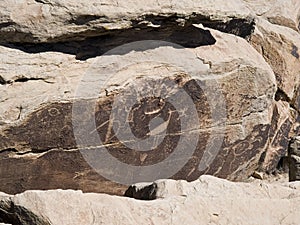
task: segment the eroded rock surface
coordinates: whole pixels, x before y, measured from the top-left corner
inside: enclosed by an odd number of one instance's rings
[[[257,169],[269,173],[273,172],[282,156],[286,155],[290,136],[299,135],[300,116],[299,112],[300,102],[299,20],[300,4],[294,0],[285,1],[274,0],[263,3],[252,1],[217,1],[213,4],[207,1],[168,2],[164,1],[90,1],[22,0],[17,2],[5,1],[0,2],[0,55],[1,61],[0,72],[0,190],[14,194],[30,189],[74,188],[89,192],[103,192],[119,194],[125,191],[125,185],[140,181],[152,181],[163,178],[195,180],[202,174],[209,174],[232,180],[244,180]],[[135,41],[145,41],[135,45],[135,52],[126,45],[118,49],[114,48]],[[91,96],[80,96],[82,83]],[[128,113],[127,128],[120,116]],[[152,165],[164,165],[160,169],[146,170]],[[147,42],[152,39],[161,41],[159,45]],[[178,44],[171,46],[163,41]],[[146,140],[153,135],[152,143]],[[95,85],[102,82],[102,86]]]
[[[289,164],[289,180],[292,181],[300,180],[300,136],[293,138],[290,143],[288,156]]]
[[[217,41],[213,47],[206,46],[197,48],[190,53],[193,59],[203,70],[193,77],[171,65],[166,68],[163,63],[155,63],[156,70],[153,70],[153,63],[140,63],[124,69],[112,78],[113,86],[109,84],[106,89],[108,93],[100,92],[95,114],[96,124],[102,144],[102,149],[107,149],[109,153],[119,160],[127,164],[137,166],[145,166],[154,164],[167,159],[177,146],[183,133],[187,137],[181,147],[182,153],[195,148],[186,163],[182,163],[182,168],[177,169],[170,175],[177,179],[195,180],[201,173],[207,173],[230,179],[237,180],[245,178],[250,175],[256,166],[261,154],[265,149],[267,145],[269,126],[272,116],[272,103],[276,88],[275,78],[271,69],[264,61],[262,57],[243,39],[211,30]],[[88,174],[93,172],[80,154],[74,135],[74,121],[93,116],[82,110],[77,119],[72,110],[72,103],[78,100],[73,100],[70,94],[60,95],[64,91],[60,89],[60,83],[54,83],[51,97],[57,102],[40,105],[43,100],[38,100],[24,109],[23,119],[17,120],[13,126],[4,125],[1,138],[2,162],[6,169],[3,173],[3,190],[10,192],[26,189],[47,187],[52,188],[64,187],[65,188],[77,187],[86,191],[101,191],[96,185],[93,189],[89,188],[90,178],[94,182],[104,180],[95,175],[93,179]],[[113,104],[133,106],[132,112],[128,111],[132,117],[131,130],[137,138],[146,138],[149,131],[149,122],[154,118],[160,117],[169,124],[166,129],[167,135],[159,146],[149,151],[138,152],[123,144],[134,139],[124,137],[120,141],[114,132],[110,119]],[[216,158],[205,166],[203,171],[198,170],[201,158],[209,157],[204,155],[213,132],[217,133],[224,132],[224,140],[220,144],[221,150]],[[141,58],[146,54],[155,56],[161,51],[169,51],[180,54],[182,50],[168,47],[161,47],[157,49],[123,55],[117,55],[109,56],[113,62],[108,67],[128,58],[134,60]],[[83,129],[81,134],[86,144],[81,147],[89,161],[97,156],[91,155],[94,151],[85,151],[83,147],[98,146],[96,142],[83,134],[91,132]],[[212,117],[212,111],[222,107],[223,102],[217,100],[222,97],[227,108],[226,117],[216,119]],[[131,90],[148,90],[158,98],[138,99]],[[22,181],[24,173],[30,174],[26,180],[40,180],[52,170],[53,178],[47,177],[45,181],[34,187],[31,182]],[[195,107],[197,113],[186,120],[187,115],[179,112],[184,109],[189,112],[191,107]],[[182,89],[188,94],[184,97],[176,98],[176,108],[171,98],[179,94]],[[5,85],[6,91],[14,94],[16,81],[11,84]],[[222,89],[221,96],[215,96],[207,90]],[[82,184],[78,182],[76,174],[81,174],[85,180]],[[136,171],[141,180],[150,181],[154,178],[143,177]],[[67,88],[72,93],[75,88],[70,81]],[[113,103],[118,96],[124,96],[120,103]],[[147,108],[158,112],[149,114],[144,113]],[[187,121],[186,128],[180,127],[181,120]],[[191,138],[195,139],[195,134],[198,141],[192,146]],[[38,81],[29,81],[22,84],[26,86]],[[239,59],[233,60],[231,55],[240,55]],[[25,114],[36,107],[37,109],[28,116]],[[158,174],[155,179],[164,178],[164,174]],[[16,182],[8,182],[12,175]],[[24,169],[19,172],[17,168],[22,165]],[[137,74],[127,79],[127,74]],[[199,82],[208,89],[201,89]],[[97,74],[101,74],[101,69],[97,68]],[[170,164],[178,162],[176,157]],[[181,89],[175,88],[174,84],[178,84]],[[195,119],[199,121],[199,126],[194,123]],[[213,86],[216,79],[219,86]],[[124,79],[129,85],[124,87]],[[84,70],[77,71],[74,76]],[[218,49],[228,49],[223,52]],[[236,49],[243,49],[242,53]],[[64,180],[63,187],[60,180]],[[130,97],[127,103],[126,96]],[[213,76],[213,81],[208,80]],[[165,93],[160,92],[165,88]],[[54,162],[52,157],[57,157]],[[128,176],[132,176],[133,170]],[[55,167],[53,171],[51,164]],[[187,105],[190,101],[191,106]],[[36,170],[41,172],[32,172]]]
[[[282,156],[287,155],[289,138],[299,134],[299,111],[300,107],[299,103],[300,71],[300,61],[298,55],[297,50],[300,45],[299,33],[287,27],[272,24],[260,18],[257,22],[257,26],[255,31],[251,38],[250,42],[262,55],[272,68],[276,77],[278,88],[275,97],[275,104],[274,117],[277,118],[272,124],[273,131],[271,133],[270,145],[265,157],[262,157],[262,167],[264,171],[273,172],[276,168],[276,166]]]

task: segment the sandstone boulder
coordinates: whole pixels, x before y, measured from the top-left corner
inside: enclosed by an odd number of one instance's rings
[[[299,17],[300,13],[300,2],[296,0],[289,0],[285,1],[279,0],[274,0],[264,1],[258,2],[254,0],[244,0],[244,3],[253,10],[258,17],[266,19],[268,21],[273,24],[279,25],[284,27],[288,27],[296,31],[300,31],[300,21]]]
[[[250,1],[197,1],[171,1],[117,1],[87,2],[71,0],[22,0],[14,2],[4,0],[0,4],[0,57],[2,61],[0,68],[0,191],[14,194],[30,189],[74,188],[89,192],[102,192],[122,194],[128,184],[165,178],[195,180],[202,174],[209,174],[232,180],[244,180],[259,169],[265,172],[273,172],[282,156],[286,155],[289,137],[299,132],[300,83],[299,72],[299,3],[292,0],[286,2],[273,0],[265,3]]]
[[[23,223],[24,225],[29,224],[52,224],[54,225],[75,224],[179,224],[185,223],[192,224],[293,224],[297,224],[300,219],[298,211],[298,207],[300,202],[300,186],[299,182],[287,184],[267,184],[263,182],[257,183],[234,183],[224,180],[208,176],[201,176],[200,179],[190,183],[183,181],[164,180],[156,181],[157,187],[157,199],[152,201],[143,201],[125,197],[111,196],[105,194],[87,193],[71,190],[28,191],[14,196],[1,193],[0,207],[1,211],[8,203],[23,210],[15,210],[11,215],[17,216],[21,219],[34,215],[36,219],[44,223]],[[1,222],[11,223],[10,219]]]
[[[90,37],[98,37],[98,41],[102,41],[108,37],[111,44],[114,39],[112,38],[118,36],[131,41],[136,38],[140,38],[151,37],[151,31],[164,31],[162,32],[156,32],[156,38],[158,34],[166,36],[175,27],[179,28],[192,25],[190,23],[205,23],[210,26],[216,26],[222,29],[239,33],[243,36],[249,34],[249,27],[251,30],[251,21],[247,18],[251,12],[241,0],[237,1],[230,0],[225,3],[219,0],[212,4],[207,1],[195,2],[191,0],[183,2],[177,1],[169,2],[160,0],[156,1],[152,0],[148,1],[104,1],[100,2],[94,1],[87,2],[71,0],[57,1],[59,0],[43,0],[39,1],[31,0],[21,0],[16,2],[6,1],[2,1],[0,7],[0,13],[3,15],[1,21],[1,41],[16,43],[50,43],[65,42],[80,41]],[[240,32],[238,26],[232,26],[237,23],[246,25]],[[68,46],[64,46],[64,49],[68,49]]]
[[[273,103],[276,87],[274,75],[270,67],[256,51],[242,38],[212,30],[204,30],[216,40],[216,44],[196,48],[191,50],[177,49],[162,46],[140,52],[131,52],[125,55],[107,55],[83,62],[76,61],[68,56],[51,53],[44,53],[45,66],[35,75],[30,75],[30,71],[35,71],[36,64],[35,57],[23,67],[25,82],[18,82],[18,75],[10,75],[9,69],[4,67],[5,80],[12,81],[2,86],[2,90],[7,93],[7,99],[2,102],[5,119],[0,136],[2,153],[1,164],[5,169],[1,170],[2,190],[10,193],[14,193],[29,189],[62,188],[78,188],[87,191],[100,191],[120,193],[120,185],[114,185],[110,178],[111,169],[117,169],[112,176],[118,175],[118,182],[125,184],[171,177],[178,179],[194,180],[201,174],[206,173],[234,180],[246,179],[257,167],[258,160],[267,147],[269,127],[272,119]],[[149,129],[149,121],[158,117],[169,123],[166,138],[159,147],[151,151],[133,151],[123,143],[133,142],[134,137],[122,137],[121,144],[114,132],[110,115],[117,103],[119,107],[131,104],[135,107],[135,119],[131,127],[136,137],[145,138]],[[82,118],[89,118],[94,115],[87,114],[86,100],[82,106],[74,98],[80,78],[88,66],[91,74],[100,74],[99,80],[107,79],[105,73],[101,76],[103,67],[95,67],[97,60],[107,60],[107,68],[123,66],[120,62],[137,62],[131,66],[127,66],[110,78],[105,87],[97,95],[95,118],[102,146],[94,135],[85,136],[90,132],[83,124]],[[154,58],[167,51],[170,55],[185,54],[197,69],[197,74],[179,69],[170,64],[139,62],[142,58],[149,57]],[[168,158],[176,148],[181,150],[168,161],[168,171],[165,166],[158,174],[155,169],[143,173],[135,168],[155,164]],[[88,149],[96,146],[101,151],[106,150],[120,161],[129,165],[126,170],[116,168],[117,162],[111,163],[107,154],[103,163],[97,152]],[[168,112],[174,108],[162,99],[171,99],[174,94],[183,96],[172,103],[188,112],[191,116],[176,113],[171,116]],[[157,99],[138,99],[131,90],[149,90],[152,95],[165,98]],[[153,114],[146,114],[142,111],[147,107],[156,111],[159,102],[166,106]],[[94,78],[86,78],[85,87],[93,87]],[[188,95],[183,95],[171,83],[177,83]],[[21,60],[31,55],[15,50]],[[183,128],[177,125],[179,121],[186,121]],[[38,86],[34,91],[26,92],[23,89],[31,89]],[[12,109],[19,109],[14,116]],[[66,59],[67,67],[57,65],[64,64]],[[74,113],[74,108],[79,110],[79,114]],[[132,104],[132,99],[136,99],[136,105]],[[27,104],[22,102],[26,99],[30,99]],[[50,71],[48,76],[43,70]],[[32,95],[38,95],[35,101]],[[162,93],[164,87],[168,92]]]
[[[255,31],[251,38],[250,42],[262,55],[272,68],[276,77],[278,88],[276,92],[275,99],[274,119],[270,135],[270,144],[266,153],[262,160],[263,162],[261,166],[264,171],[273,172],[281,157],[286,156],[288,147],[289,138],[299,134],[299,118],[300,100],[299,96],[300,82],[300,63],[298,51],[298,47],[300,44],[299,33],[292,29],[282,26],[273,24],[263,19],[258,19],[257,22]]]

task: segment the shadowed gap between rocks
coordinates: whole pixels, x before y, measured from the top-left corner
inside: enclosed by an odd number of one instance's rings
[[[30,43],[13,43],[3,44],[4,46],[18,49],[28,53],[37,53],[51,51],[75,55],[77,60],[84,60],[102,55],[113,48],[132,42],[146,40],[155,40],[171,42],[187,48],[193,48],[204,45],[213,45],[216,41],[210,32],[193,26],[190,26],[179,29],[175,31],[166,29],[147,28],[143,29],[139,28],[126,30],[118,30],[95,37],[89,37],[82,41],[68,41],[53,43],[40,43],[36,44]],[[140,49],[141,52],[146,49]],[[125,51],[123,54],[129,53]]]
[[[288,96],[282,89],[278,88],[275,94],[275,101],[284,101],[290,104],[288,105],[298,113],[300,114],[300,107],[299,109],[300,104],[300,100],[299,96],[298,99],[294,99],[290,99]],[[297,91],[298,92],[300,93],[300,86]],[[297,98],[298,94],[296,92],[295,96],[297,96],[294,98]]]
[[[74,34],[74,37],[58,37],[46,43],[37,43],[32,36],[32,42],[5,42],[0,44],[4,46],[21,50],[28,53],[38,53],[52,51],[75,55],[77,60],[84,60],[102,55],[108,51],[118,46],[135,41],[150,40],[157,40],[171,42],[186,48],[193,48],[206,45],[213,45],[216,41],[209,31],[194,26],[194,24],[201,24],[206,27],[215,29],[223,32],[230,33],[245,38],[250,36],[254,29],[254,20],[248,19],[240,19],[234,18],[226,22],[218,20],[212,20],[202,15],[196,15],[185,21],[184,26],[178,24],[179,17],[175,15],[169,17],[148,15],[143,18],[132,22],[132,28],[120,30],[110,30],[86,31],[86,34]],[[78,25],[87,24],[92,20],[97,20],[88,16],[83,18],[77,18],[76,21],[68,21]],[[145,21],[153,24],[153,27],[146,23],[140,23]],[[3,34],[9,37],[10,34]],[[129,53],[124,51],[124,54]]]
[[[27,209],[21,206],[17,205],[16,205],[11,201],[0,201],[0,222],[2,223],[6,223],[16,225],[50,225],[50,223],[44,219],[36,215]]]

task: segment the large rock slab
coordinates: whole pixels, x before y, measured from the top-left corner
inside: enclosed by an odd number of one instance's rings
[[[143,201],[125,197],[111,196],[105,194],[87,193],[71,190],[29,191],[13,196],[0,193],[0,209],[5,208],[9,204],[13,204],[14,208],[18,207],[25,210],[14,211],[11,215],[22,219],[28,217],[29,213],[45,223],[35,223],[25,222],[24,225],[31,224],[107,224],[181,224],[185,223],[194,224],[207,224],[211,223],[218,224],[297,224],[300,218],[297,210],[300,202],[300,186],[299,182],[287,184],[245,183],[234,183],[224,180],[208,176],[202,176],[200,179],[190,183],[183,181],[163,180],[154,182],[158,184],[157,195],[158,199],[151,201]],[[0,222],[11,223],[11,220],[7,219]]]
[[[121,186],[114,183],[130,184],[139,181],[151,181],[162,178],[171,178],[193,180],[205,173],[233,180],[247,179],[257,167],[258,162],[268,143],[268,135],[273,112],[273,99],[276,89],[275,77],[271,69],[261,56],[242,38],[212,30],[203,30],[214,38],[217,43],[188,50],[161,46],[156,48],[120,55],[116,54],[102,56],[82,63],[60,53],[42,53],[40,61],[34,57],[22,67],[22,73],[25,78],[19,77],[21,72],[16,71],[15,76],[9,72],[9,67],[3,66],[3,78],[8,82],[0,87],[7,97],[2,103],[4,125],[1,127],[0,146],[2,150],[1,164],[5,169],[1,170],[2,190],[10,193],[14,193],[29,189],[66,188],[77,188],[86,191],[100,191],[120,193]],[[82,101],[74,100],[77,84],[86,82],[86,88],[94,87],[94,78],[80,78],[87,70],[92,74],[101,74],[95,79],[104,80],[108,78],[103,71],[103,65],[97,66],[97,62],[103,60],[107,68],[119,67],[121,68],[95,96],[95,100]],[[135,119],[130,126],[135,137],[120,136],[124,139],[118,139],[113,123],[123,123],[117,116],[112,123],[110,115],[116,106],[121,107],[125,105],[135,108],[132,112]],[[158,147],[150,141],[150,146],[143,144],[135,151],[123,143],[138,142],[138,138],[149,138],[149,123],[154,118],[160,118],[168,123],[164,133],[153,134],[160,138],[166,136]],[[164,64],[158,60],[153,62],[140,62],[144,58],[161,57],[162,52],[169,55],[184,54],[187,58],[186,64],[193,62],[192,67],[184,71],[169,63]],[[98,135],[93,139],[92,131],[85,127],[82,118],[90,118],[95,117],[97,130],[100,137],[100,145]],[[8,52],[21,60],[33,57],[27,53],[9,49]],[[143,174],[143,168],[166,161],[169,166],[154,167]],[[145,97],[151,94],[158,97],[139,99],[132,90],[143,92]],[[44,66],[34,74],[37,62],[45,62]],[[188,94],[183,95],[174,102],[171,97],[181,94],[180,89]],[[96,110],[89,114],[87,108],[96,103]],[[122,68],[122,61],[129,62],[133,65]],[[103,157],[96,155],[104,151],[111,153]],[[119,160],[111,164],[110,154]],[[118,168],[118,161],[125,163],[126,167]],[[178,154],[168,159],[176,149],[180,149]],[[8,57],[7,65],[16,60]],[[177,109],[177,113],[170,114],[177,106],[183,109]],[[79,113],[74,113],[74,105],[78,107]],[[147,108],[156,112],[146,114]],[[193,67],[197,68],[197,73],[193,75]],[[179,121],[186,121],[183,128]],[[31,99],[27,104],[22,102],[26,99]],[[23,98],[15,97],[17,92]],[[183,115],[182,110],[191,113]],[[36,99],[32,99],[33,95],[38,95]],[[155,168],[161,168],[159,174]],[[3,46],[3,54],[7,52]],[[33,89],[31,92],[23,91]],[[174,83],[179,85],[179,90]],[[167,92],[161,92],[165,88]]]
[[[300,44],[299,33],[287,27],[272,24],[263,19],[258,19],[257,22],[256,29],[253,35],[252,35],[250,43],[262,54],[265,59],[270,65],[275,73],[278,84],[278,88],[287,95],[286,97],[291,100],[291,101],[295,99],[299,86],[299,77],[300,65],[298,48]]]
[[[276,166],[281,158],[287,155],[288,144],[291,137],[298,135],[299,131],[300,93],[300,63],[298,49],[300,42],[299,33],[291,28],[282,26],[277,24],[273,24],[260,17],[257,21],[255,31],[251,37],[250,42],[262,55],[272,68],[276,77],[278,88],[275,97],[275,109],[274,120],[272,123],[272,129],[269,149],[265,156],[262,159],[262,167],[264,171],[273,172],[276,168]]]
[[[121,194],[127,184],[164,178],[195,180],[202,174],[210,174],[232,180],[244,180],[259,168],[264,171],[273,172],[282,156],[287,153],[288,139],[299,132],[300,81],[299,74],[299,3],[293,0],[285,1],[274,0],[263,3],[252,1],[203,1],[170,1],[93,1],[87,2],[71,0],[21,0],[16,2],[4,1],[0,2],[0,57],[2,61],[0,68],[0,190],[10,193],[17,193],[29,189],[74,188],[86,191],[105,192]],[[145,41],[150,39],[172,42],[172,48],[164,42],[154,43]],[[128,121],[121,116],[128,113]],[[172,96],[178,96],[171,104]],[[183,108],[177,111],[175,105]],[[126,43],[122,48],[113,49]],[[116,106],[125,110],[115,110]],[[95,85],[102,82],[101,87]],[[93,96],[83,96],[87,93]]]
[[[279,163],[282,158],[287,156],[287,151],[289,143],[289,137],[291,136],[290,132],[291,132],[294,120],[293,119],[293,115],[289,106],[289,103],[284,101],[279,101],[274,103],[274,107],[273,114],[269,136],[270,143],[269,144],[267,150],[262,156],[260,160],[260,166],[259,170],[269,173],[273,173],[277,168],[278,170]]]
[[[7,1],[2,1],[0,7],[0,13],[3,15],[1,23],[1,41],[6,41],[15,43],[20,42],[25,42],[29,43],[36,42],[54,42],[83,40],[88,37],[102,36],[120,34],[122,30],[128,33],[141,28],[140,32],[135,31],[136,37],[147,31],[148,35],[152,34],[148,31],[159,30],[164,31],[166,36],[168,30],[174,26],[180,28],[180,26],[189,26],[190,22],[197,23],[205,23],[220,27],[230,21],[246,25],[250,11],[242,1],[237,2],[232,0],[225,3],[219,0],[212,4],[207,1],[196,2],[189,0],[183,3],[179,1],[174,1],[170,2],[161,0],[157,1],[152,0],[148,1],[92,1],[88,2],[71,0],[60,1],[56,0],[45,0],[40,1],[30,0],[23,0],[15,2]],[[242,28],[244,36],[249,32],[247,28]],[[229,30],[234,27],[229,24]],[[234,32],[238,32],[235,25]]]
[[[297,0],[290,0],[286,1],[278,0],[274,0],[263,2],[259,2],[251,0],[241,0],[237,1],[231,0],[225,2],[218,0],[211,4],[211,2],[204,0],[195,2],[191,0],[186,1],[183,3],[179,1],[164,1],[160,0],[156,1],[152,0],[148,1],[110,1],[104,0],[100,2],[96,1],[85,2],[81,1],[69,0],[60,1],[56,0],[21,0],[13,2],[5,0],[1,2],[0,6],[1,20],[1,41],[17,43],[45,43],[49,42],[56,43],[83,40],[88,37],[103,36],[101,37],[120,35],[120,31],[124,30],[129,33],[136,29],[141,29],[141,32],[135,32],[137,38],[142,36],[138,35],[146,31],[161,30],[168,31],[171,26],[176,27],[185,26],[191,23],[202,23],[212,28],[222,29],[223,31],[236,33],[245,37],[249,35],[249,29],[251,22],[248,18],[259,17],[266,19],[273,24],[289,27],[295,30],[299,30],[299,17],[300,5]],[[40,46],[42,48],[35,48],[36,51],[48,49]],[[73,51],[66,46],[63,46],[63,49]]]

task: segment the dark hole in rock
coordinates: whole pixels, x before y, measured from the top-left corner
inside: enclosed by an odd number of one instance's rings
[[[290,100],[286,93],[282,90],[279,88],[278,88],[275,94],[275,100],[278,101],[282,100],[283,101],[290,102]]]
[[[266,151],[264,151],[261,155],[259,161],[260,166],[264,161],[266,156]]]
[[[81,15],[77,17],[69,21],[69,22],[73,23],[77,25],[83,25],[88,23],[94,20],[100,19],[101,18],[100,16],[92,15]]]
[[[157,189],[157,185],[156,183],[152,183],[152,184],[145,186],[141,188],[137,188],[135,185],[131,185],[126,191],[124,195],[124,196],[140,200],[155,200],[156,198]]]
[[[32,80],[44,80],[41,78],[34,78],[20,77],[21,78],[17,78],[17,79],[13,81],[16,82],[21,82],[19,83],[23,82],[26,82]]]
[[[1,75],[0,77],[0,84],[3,85],[7,84],[7,82]]]

